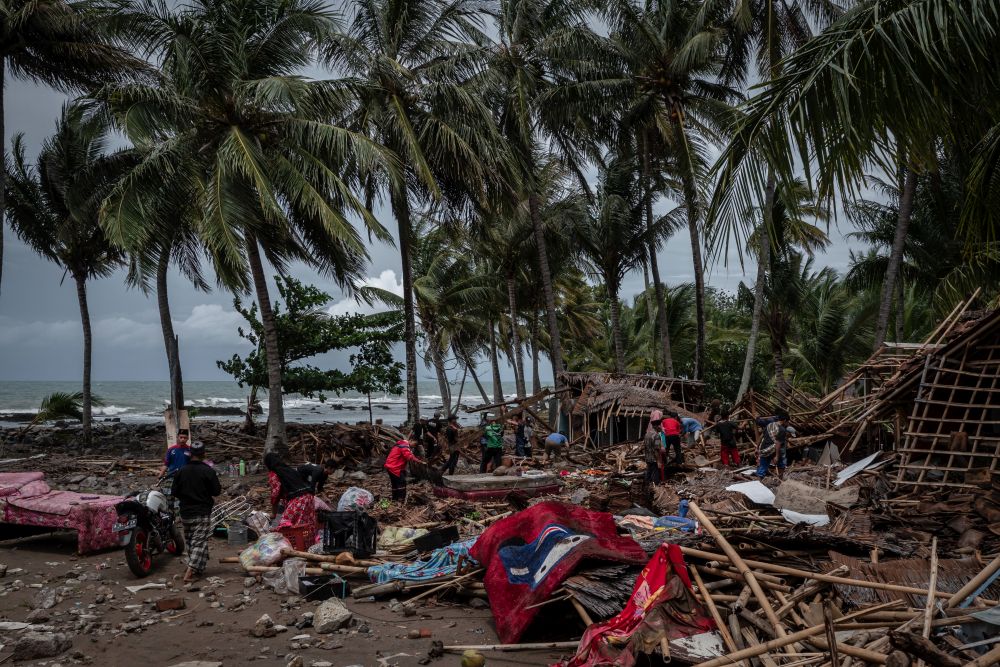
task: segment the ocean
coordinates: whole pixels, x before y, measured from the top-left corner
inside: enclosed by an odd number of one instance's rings
[[[103,400],[103,406],[93,408],[96,421],[113,418],[134,422],[160,421],[169,396],[169,381],[99,381],[93,383],[92,392]],[[292,394],[284,396],[286,421],[307,422],[355,422],[368,420],[367,397],[351,391],[340,396],[329,394],[325,402]],[[0,381],[0,413],[36,413],[43,397],[55,391],[74,392],[80,389],[79,381]],[[248,390],[230,381],[185,381],[185,401],[189,407],[222,407],[242,409],[246,404]],[[399,425],[406,420],[406,396],[372,395],[373,417],[391,425]],[[443,406],[437,382],[420,382],[418,386],[422,415],[431,416]],[[480,405],[482,400],[473,383],[467,382],[461,401],[465,405]],[[469,425],[478,423],[479,415],[458,411],[460,422]],[[505,397],[513,397],[514,386],[512,382],[503,386]],[[260,391],[258,399],[267,414],[267,394]],[[240,415],[212,416],[211,419],[243,419]],[[488,396],[492,397],[492,384],[488,382],[484,384]],[[458,398],[459,386],[452,388],[454,401]]]

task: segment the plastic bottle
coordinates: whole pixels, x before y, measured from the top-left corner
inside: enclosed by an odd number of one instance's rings
[[[246,464],[245,460],[241,459],[240,458],[239,465],[239,475],[241,476],[245,476],[246,474]]]

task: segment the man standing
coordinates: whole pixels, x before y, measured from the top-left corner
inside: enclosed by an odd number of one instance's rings
[[[526,423],[522,414],[518,414],[509,422],[514,426],[515,432],[515,455],[519,457],[526,457],[527,440],[525,433]]]
[[[480,473],[486,473],[488,466],[491,462],[493,470],[501,466],[502,462],[503,442],[503,435],[504,427],[495,415],[488,418],[488,422],[484,429],[485,446],[484,453],[480,468]]]
[[[181,518],[184,528],[188,554],[188,566],[183,579],[184,584],[189,584],[203,574],[208,561],[209,554],[208,543],[211,532],[211,515],[215,497],[221,494],[220,482],[214,469],[204,462],[205,452],[204,444],[196,441],[190,448],[191,458],[190,462],[178,471],[173,480],[171,495],[179,501]]]
[[[724,407],[721,411],[719,420],[714,427],[719,434],[721,447],[720,454],[722,465],[726,468],[730,467],[730,463],[735,466],[739,466],[740,460],[736,439],[736,423],[729,420],[730,414],[728,407]]]
[[[683,455],[680,438],[682,430],[682,425],[679,416],[676,412],[668,412],[666,417],[662,420],[661,427],[663,433],[664,445],[664,454],[665,464],[670,464],[678,466],[683,466]],[[665,461],[671,449],[674,451],[674,458],[673,462]]]
[[[758,424],[764,427],[764,433],[760,444],[757,449],[758,461],[757,475],[761,480],[768,474],[771,462],[775,463],[778,479],[782,480],[784,470],[787,465],[787,454],[786,447],[788,434],[789,414],[785,411],[779,410],[773,418],[758,419]]]
[[[160,477],[171,477],[188,463],[191,457],[191,449],[189,446],[189,429],[179,429],[177,435],[176,443],[168,447],[163,464],[159,473]]]
[[[660,459],[663,446],[663,439],[662,420],[656,419],[649,422],[649,426],[644,439],[644,459],[647,467],[645,473],[645,480],[647,485],[662,482],[661,475]]]
[[[448,421],[448,425],[445,431],[445,441],[447,449],[448,458],[441,470],[442,474],[454,475],[459,456],[458,440],[458,436],[460,429],[457,416],[451,415]]]

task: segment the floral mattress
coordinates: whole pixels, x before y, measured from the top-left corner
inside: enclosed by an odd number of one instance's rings
[[[118,517],[114,506],[123,499],[116,496],[85,494],[66,491],[52,490],[44,480],[44,472],[25,472],[21,473],[0,473],[0,519],[5,523],[76,531],[78,538],[78,552],[82,554],[117,547],[119,543],[118,536],[112,529]]]

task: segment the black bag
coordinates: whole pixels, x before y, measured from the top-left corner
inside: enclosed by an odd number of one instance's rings
[[[324,525],[323,550],[324,554],[334,554],[349,551],[356,557],[365,558],[375,553],[378,529],[376,520],[360,510],[339,512],[323,512],[318,515]]]

